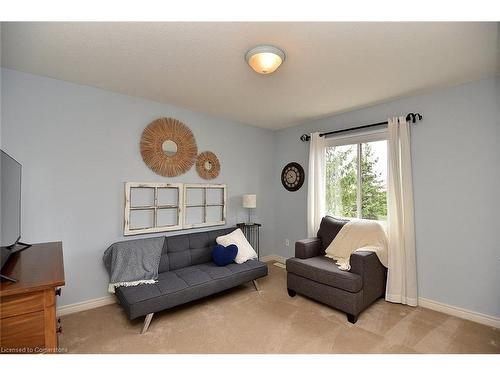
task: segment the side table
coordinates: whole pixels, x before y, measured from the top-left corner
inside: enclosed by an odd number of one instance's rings
[[[247,239],[252,246],[256,250],[258,257],[258,261],[260,258],[260,230],[261,224],[255,223],[237,223],[236,226],[241,229]]]

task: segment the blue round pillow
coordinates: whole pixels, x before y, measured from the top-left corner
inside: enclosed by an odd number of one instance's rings
[[[238,246],[232,244],[226,247],[222,245],[218,245],[214,246],[212,253],[212,259],[215,264],[219,266],[225,266],[233,262],[238,252]]]

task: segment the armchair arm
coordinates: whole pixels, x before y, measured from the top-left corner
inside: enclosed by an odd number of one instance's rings
[[[376,253],[368,251],[359,251],[353,253],[350,258],[351,272],[359,275],[362,277],[364,296],[363,296],[365,303],[370,303],[385,294],[387,269],[380,262]]]
[[[295,257],[302,259],[310,258],[316,256],[320,256],[321,243],[321,239],[317,237],[313,237],[315,238],[310,238],[297,241],[295,244]]]

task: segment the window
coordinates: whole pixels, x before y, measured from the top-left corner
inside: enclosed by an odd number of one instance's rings
[[[387,217],[387,143],[385,131],[361,135],[327,139],[325,165],[326,195],[325,199],[326,213],[333,216],[349,218],[359,218],[385,221]]]

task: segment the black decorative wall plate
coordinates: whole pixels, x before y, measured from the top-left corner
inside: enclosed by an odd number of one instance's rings
[[[281,180],[284,187],[289,191],[295,191],[299,190],[302,186],[305,179],[305,175],[304,170],[301,165],[295,162],[291,162],[286,165],[283,169],[281,175]]]

